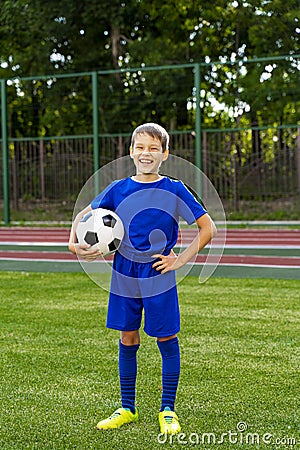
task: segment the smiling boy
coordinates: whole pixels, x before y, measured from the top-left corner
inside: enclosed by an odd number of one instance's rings
[[[96,259],[102,253],[76,242],[76,225],[88,211],[101,207],[115,211],[123,221],[125,233],[120,249],[115,253],[114,257],[106,326],[121,331],[121,338],[119,342],[119,371],[122,405],[110,416],[97,424],[97,429],[113,429],[138,420],[138,414],[135,404],[135,391],[137,372],[137,354],[140,344],[140,328],[142,315],[144,311],[144,331],[150,336],[155,337],[162,359],[162,396],[159,417],[160,433],[177,434],[181,428],[174,408],[180,372],[180,352],[177,334],[180,330],[180,318],[175,271],[186,264],[211,240],[215,233],[215,227],[208,214],[181,181],[171,179],[159,174],[160,165],[168,158],[169,135],[163,127],[154,123],[146,123],[136,128],[132,135],[130,154],[136,169],[135,176],[113,182],[84,209],[77,215],[71,230],[69,244],[70,251],[89,261]],[[177,257],[172,250],[178,239],[178,224],[181,216],[189,225],[195,221],[200,231],[191,244]]]

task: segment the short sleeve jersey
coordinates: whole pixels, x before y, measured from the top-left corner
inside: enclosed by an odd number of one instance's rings
[[[135,251],[149,255],[157,253],[168,255],[177,242],[180,217],[190,225],[207,212],[181,181],[171,179],[167,177],[163,177],[153,182],[139,182],[129,177],[112,183],[91,202],[92,209],[103,208],[115,211],[124,223],[125,234],[121,247],[123,255],[126,251],[129,257]]]

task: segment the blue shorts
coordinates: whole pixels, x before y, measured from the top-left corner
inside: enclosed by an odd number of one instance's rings
[[[106,327],[122,331],[131,331],[138,330],[141,324],[143,309],[144,311],[144,330],[149,336],[158,337],[166,337],[178,333],[180,329],[180,317],[175,272],[171,271],[165,274],[161,274],[151,267],[154,261],[143,263],[130,260],[126,258],[117,252],[114,257]]]

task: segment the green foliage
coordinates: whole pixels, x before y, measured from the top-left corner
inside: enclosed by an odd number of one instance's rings
[[[56,134],[91,133],[91,87],[89,78],[83,76],[77,80],[56,80],[56,74],[172,64],[217,62],[202,68],[202,120],[205,127],[231,127],[245,117],[249,125],[296,122],[299,117],[299,64],[293,56],[299,52],[299,2],[282,0],[267,2],[263,0],[198,2],[177,0],[170,2],[135,0],[124,2],[115,0],[75,2],[71,0],[46,2],[39,0],[29,2],[24,0],[1,2],[0,27],[0,77],[7,78],[52,74],[49,81],[28,82],[26,86],[15,81],[10,87],[10,125],[13,136],[50,135]],[[187,111],[188,101],[194,102],[192,71],[169,71],[165,73],[144,72],[118,73],[100,80],[100,95],[101,131],[106,132],[128,132],[135,123],[147,120],[157,120],[170,129],[194,128],[194,109]],[[290,54],[290,60],[276,63],[236,64],[237,59],[289,55]]]
[[[0,445],[2,450],[23,449],[65,450],[72,449],[116,449],[151,450],[161,448],[182,448],[183,444],[158,444],[158,412],[161,394],[160,359],[155,340],[142,333],[142,343],[138,356],[138,368],[137,399],[140,416],[139,422],[119,430],[101,433],[95,429],[96,422],[111,413],[119,404],[118,368],[117,364],[118,332],[105,329],[107,293],[102,291],[83,274],[68,274],[8,273],[2,272],[0,285],[1,345],[1,360]],[[176,407],[186,437],[213,433],[218,439],[229,430],[237,432],[237,423],[245,422],[248,427],[247,432],[260,434],[260,440],[266,432],[276,438],[299,438],[298,410],[299,320],[299,281],[253,279],[249,280],[213,279],[201,286],[197,279],[190,277],[179,285],[182,319],[182,330],[180,334],[182,368]],[[227,450],[233,450],[227,436],[221,447]],[[245,434],[239,432],[239,439],[245,438]]]

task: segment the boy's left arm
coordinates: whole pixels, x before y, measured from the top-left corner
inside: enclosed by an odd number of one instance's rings
[[[196,220],[199,230],[199,232],[195,238],[192,242],[181,254],[177,256],[173,251],[167,256],[159,254],[153,255],[154,258],[160,259],[154,263],[152,267],[159,271],[163,274],[167,272],[172,270],[176,270],[183,266],[189,261],[200,251],[205,247],[208,242],[216,235],[217,231],[214,223],[207,213],[202,216]]]

